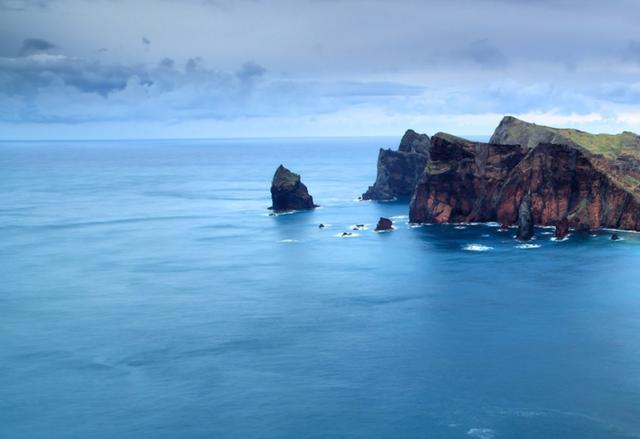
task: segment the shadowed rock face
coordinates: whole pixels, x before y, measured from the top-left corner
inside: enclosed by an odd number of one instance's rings
[[[427,162],[430,145],[430,138],[424,134],[419,134],[412,130],[408,130],[404,135],[396,152],[390,149],[380,149],[378,157],[376,182],[361,196],[365,200],[391,200],[404,197],[410,197],[417,181],[421,175]]]
[[[415,189],[410,208],[410,222],[458,222],[495,221],[497,214],[497,200],[500,189],[506,180],[510,171],[524,158],[527,149],[516,145],[496,145],[470,141],[443,133],[438,133],[431,138],[430,159]]]
[[[375,231],[383,231],[392,230],[393,228],[393,224],[391,220],[387,218],[383,217],[380,217],[375,229]]]
[[[609,164],[611,171],[607,173],[607,163],[599,157],[567,145],[540,144],[529,152],[525,158],[513,169],[503,187],[498,202],[498,220],[509,223],[515,221],[517,209],[524,194],[530,190],[532,197],[532,204],[535,223],[542,225],[554,225],[566,218],[572,228],[587,230],[602,227],[620,228],[635,230],[640,229],[640,204],[636,195],[617,180],[613,164]]]
[[[527,193],[521,201],[518,213],[518,230],[517,239],[523,241],[527,241],[534,237],[534,220],[532,206],[532,200],[531,193]]]
[[[519,144],[532,149],[543,143],[548,143],[566,145],[590,154],[593,165],[614,179],[625,189],[640,195],[640,136],[634,133],[626,131],[618,134],[593,134],[574,129],[549,127],[526,122],[511,116],[505,116],[492,135],[490,142],[498,144]]]
[[[312,209],[317,206],[314,204],[312,196],[308,192],[307,187],[302,183],[299,175],[292,172],[280,164],[274,175],[271,186],[272,208],[275,212],[282,212],[296,210]]]
[[[564,218],[557,223],[555,227],[555,238],[559,240],[564,238],[568,235],[569,231],[569,226],[568,219]]]
[[[519,210],[527,193],[531,193],[531,211],[534,224],[553,226],[566,219],[570,227],[587,230],[602,227],[640,230],[640,204],[637,194],[621,178],[613,161],[575,146],[544,143],[532,148],[514,145],[501,145],[472,142],[449,135],[437,134],[432,139],[429,162],[417,186],[411,202],[410,222],[452,222],[497,221],[504,225],[518,224]]]

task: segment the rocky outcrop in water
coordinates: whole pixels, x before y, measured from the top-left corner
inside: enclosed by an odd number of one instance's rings
[[[387,218],[383,217],[380,217],[375,229],[375,231],[385,231],[392,230],[393,228],[393,224],[391,220]]]
[[[408,130],[404,135],[397,151],[389,149],[380,149],[377,164],[377,175],[375,183],[360,197],[365,200],[392,200],[405,197],[410,197],[417,181],[424,169],[428,158],[428,153],[430,146],[430,138],[425,134],[419,134],[412,130]]]
[[[277,169],[274,175],[271,186],[272,208],[274,212],[284,212],[288,211],[312,209],[318,206],[314,204],[312,196],[308,192],[307,187],[302,183],[299,175],[292,172],[281,164]]]
[[[518,212],[518,228],[517,239],[523,241],[527,241],[534,237],[534,222],[531,193],[529,191],[522,199]]]
[[[563,239],[568,235],[569,231],[569,223],[567,218],[564,218],[557,223],[555,227],[555,237],[558,241]]]

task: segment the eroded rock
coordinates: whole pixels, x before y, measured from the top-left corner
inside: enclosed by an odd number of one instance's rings
[[[277,169],[274,175],[271,186],[272,208],[274,212],[283,212],[297,210],[305,210],[317,207],[314,203],[312,197],[309,193],[307,187],[302,183],[299,175],[280,165]]]

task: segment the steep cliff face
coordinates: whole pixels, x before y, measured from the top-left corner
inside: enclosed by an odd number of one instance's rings
[[[540,144],[547,143],[567,145],[591,154],[591,161],[595,167],[610,176],[626,189],[640,195],[640,136],[634,133],[626,131],[619,134],[593,134],[574,129],[549,127],[526,122],[511,116],[505,116],[492,135],[490,142],[498,144],[519,144],[533,149]]]
[[[423,171],[428,159],[428,152],[431,144],[429,137],[425,134],[419,134],[412,130],[408,130],[404,135],[397,151],[389,149],[380,149],[378,157],[376,182],[361,196],[365,200],[389,200],[411,196],[416,183]]]
[[[632,185],[621,179],[614,161],[591,153],[578,146],[543,143],[531,148],[526,146],[486,144],[474,142],[440,134],[433,136],[429,162],[415,190],[410,207],[410,222],[452,222],[497,221],[504,225],[516,224],[525,195],[531,193],[531,210],[535,224],[553,226],[566,220],[572,228],[585,229],[605,227],[640,230],[640,200]]]
[[[583,150],[571,146],[543,143],[532,149],[522,161],[512,170],[500,191],[497,206],[497,220],[502,223],[510,224],[516,221],[519,206],[525,193],[531,192],[534,220],[537,225],[555,225],[566,219],[570,227],[585,230],[604,227],[640,230],[640,202],[636,194],[617,180],[612,163],[607,173],[606,164],[601,158]]]
[[[302,183],[299,175],[292,172],[281,164],[277,169],[274,175],[271,186],[272,208],[275,212],[283,212],[295,210],[301,210],[312,209],[317,206],[314,204],[312,196],[308,192],[307,187]]]
[[[410,208],[410,222],[456,222],[495,221],[498,194],[509,173],[525,156],[527,149],[517,145],[501,145],[473,142],[443,133],[438,133],[432,137],[432,144],[429,154],[430,159],[415,189]]]

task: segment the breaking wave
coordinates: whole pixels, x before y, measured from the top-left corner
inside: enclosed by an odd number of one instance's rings
[[[463,247],[463,250],[469,251],[482,252],[486,251],[493,250],[493,247],[488,246],[480,244],[468,244]]]

